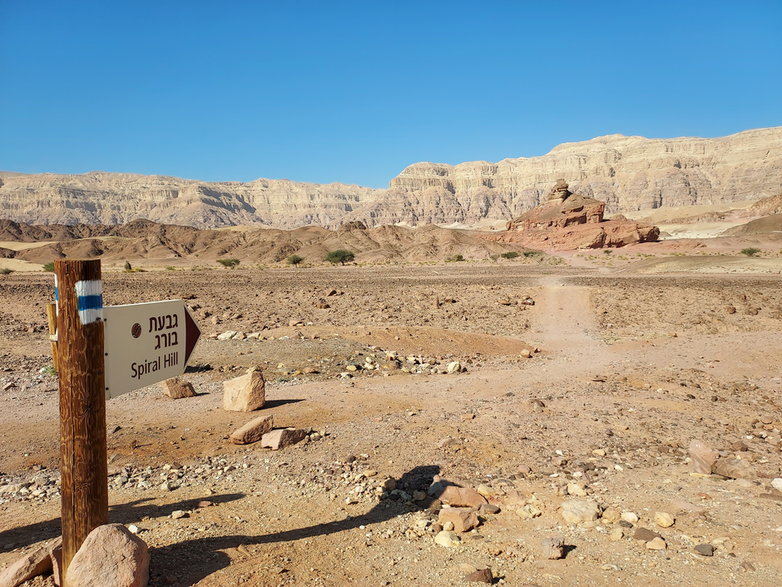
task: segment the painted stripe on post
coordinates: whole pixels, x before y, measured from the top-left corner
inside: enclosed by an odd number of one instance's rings
[[[75,285],[75,289],[77,297],[78,313],[81,323],[85,325],[103,319],[102,280],[91,280],[89,281],[78,281]]]

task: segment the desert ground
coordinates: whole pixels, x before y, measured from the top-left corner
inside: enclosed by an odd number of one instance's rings
[[[289,268],[186,269],[126,273],[106,265],[103,294],[107,305],[184,298],[204,331],[185,376],[199,395],[173,401],[156,385],[107,401],[110,521],[126,524],[151,547],[150,585],[462,585],[473,570],[489,568],[496,585],[782,585],[782,492],[770,484],[782,475],[782,258],[777,254],[752,259],[731,254],[705,255],[688,244],[662,250],[653,243],[620,250],[565,253],[547,260]],[[51,273],[18,271],[0,278],[0,570],[43,541],[59,535],[58,398],[45,325],[44,305],[53,298]],[[479,511],[480,524],[449,547],[437,543],[439,501],[426,492],[439,479],[477,490],[494,506]],[[311,430],[304,442],[278,451],[229,443],[228,434],[258,414],[273,414],[276,425]],[[222,382],[260,366],[266,378],[267,405],[255,414],[222,410]],[[735,476],[691,473],[688,447],[694,439],[706,443],[737,469]],[[569,524],[563,515],[572,499],[596,503],[596,518]],[[547,559],[542,541],[562,537],[565,558]],[[33,579],[28,585],[54,585],[52,576]],[[228,330],[238,333],[230,341],[216,338]]]

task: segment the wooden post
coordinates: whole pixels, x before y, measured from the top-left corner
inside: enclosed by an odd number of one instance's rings
[[[102,320],[102,299],[101,266],[99,260],[59,260],[54,263],[58,292],[57,333],[58,337],[60,421],[61,518],[63,543],[62,573],[64,586],[68,586],[67,569],[73,557],[89,533],[95,528],[108,522],[108,492],[104,357],[104,326]]]
[[[57,329],[57,303],[48,303],[46,307],[49,334],[50,336],[53,365],[55,373],[59,373],[59,363],[56,335]]]

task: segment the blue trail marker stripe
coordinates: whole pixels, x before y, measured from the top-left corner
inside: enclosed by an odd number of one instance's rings
[[[83,296],[78,296],[78,311],[93,309],[99,309],[103,307],[102,295],[87,295]]]

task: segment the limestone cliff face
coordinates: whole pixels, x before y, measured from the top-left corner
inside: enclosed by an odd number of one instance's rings
[[[96,172],[78,175],[0,173],[0,217],[34,224],[123,223],[139,218],[206,228],[250,223],[289,229],[310,224],[334,228],[347,221],[362,221],[369,226],[400,223],[412,225],[461,223],[468,226],[491,219],[501,224],[540,204],[559,177],[565,179],[576,193],[606,202],[606,214],[671,206],[726,203],[778,194],[782,183],[782,127],[748,131],[717,139],[686,138],[658,139],[612,135],[581,142],[561,144],[544,156],[504,160],[497,163],[469,162],[456,165],[417,163],[408,167],[383,190],[340,184],[321,185],[281,180],[212,183],[168,177]]]
[[[312,224],[336,227],[344,216],[378,190],[342,184],[319,185],[283,180],[259,179],[248,183],[234,182],[209,183],[170,177],[94,172],[81,175],[64,175],[48,174],[30,175],[1,173],[0,194],[0,216],[23,222],[42,224],[119,224],[142,218],[165,223],[189,225],[203,228],[247,224],[259,224],[289,228]]]
[[[484,218],[511,219],[540,204],[558,178],[565,178],[574,192],[606,202],[608,214],[670,206],[725,203],[774,195],[782,184],[782,127],[748,131],[716,139],[691,138],[653,139],[612,135],[577,143],[564,143],[541,157],[506,159],[498,163],[470,162],[454,165],[417,163],[408,167],[390,182],[389,201],[378,201],[372,207],[375,222],[398,218],[401,214],[397,202],[403,199],[409,209],[405,212],[419,223],[436,222],[445,212],[430,206],[435,194],[451,222],[473,223]],[[387,208],[386,217],[379,212]]]

